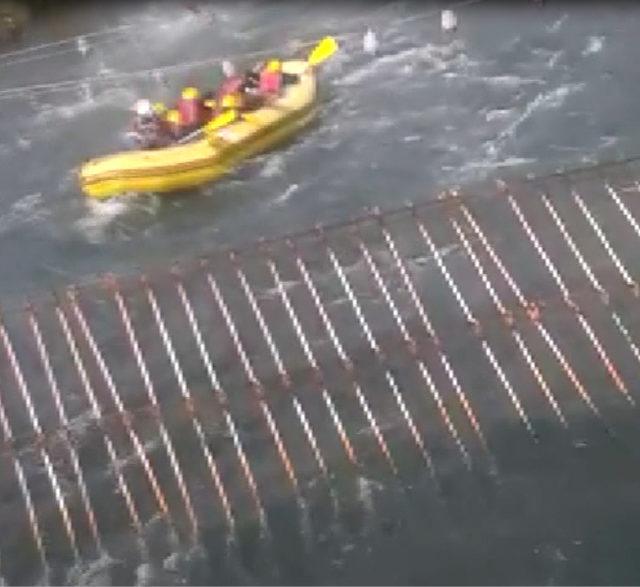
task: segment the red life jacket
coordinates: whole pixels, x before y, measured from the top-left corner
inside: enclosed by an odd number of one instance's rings
[[[268,94],[275,94],[279,93],[282,86],[282,74],[279,72],[274,72],[263,70],[260,74],[259,88],[261,93]]]
[[[190,99],[192,98],[180,98],[178,104],[178,110],[180,113],[181,124],[185,127],[189,128],[202,124],[204,117],[204,108],[201,100],[198,98]]]

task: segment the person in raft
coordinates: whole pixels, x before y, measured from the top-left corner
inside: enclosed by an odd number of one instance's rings
[[[135,114],[128,135],[137,148],[159,148],[168,145],[171,141],[165,121],[164,116],[164,108],[162,104],[153,105],[148,99],[140,99],[134,105],[133,110]]]

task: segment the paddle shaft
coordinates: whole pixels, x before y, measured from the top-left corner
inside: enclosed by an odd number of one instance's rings
[[[200,135],[203,134],[204,130],[205,129],[201,128],[194,131],[183,137],[177,141],[177,144],[184,144],[194,139],[199,138]]]

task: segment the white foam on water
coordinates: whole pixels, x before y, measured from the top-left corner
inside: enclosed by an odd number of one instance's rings
[[[259,292],[256,292],[257,299],[261,300],[265,300],[280,299],[280,292],[279,287],[275,286]],[[301,281],[292,280],[288,280],[280,279],[284,290],[288,292],[292,288],[301,284]]]
[[[16,140],[16,144],[17,148],[23,151],[24,151],[28,150],[31,146],[32,142],[32,139],[22,136],[18,136]]]
[[[494,109],[490,110],[485,113],[485,118],[488,123],[495,120],[504,120],[513,117],[516,112],[514,108],[510,108],[506,109]]]
[[[111,568],[118,562],[105,553],[99,558],[89,562],[82,561],[71,568],[68,573],[67,584],[74,585],[99,586],[112,584]]]
[[[464,44],[460,40],[455,40],[445,45],[436,45],[429,43],[423,46],[405,49],[395,53],[381,56],[374,60],[336,80],[336,85],[351,86],[356,85],[371,77],[380,74],[382,69],[395,68],[402,72],[404,66],[415,61],[420,61],[428,63],[432,66],[432,71],[440,71],[446,69],[450,66],[467,67],[474,63],[464,54],[459,54],[464,48]]]
[[[272,201],[272,204],[277,206],[285,204],[291,197],[294,194],[299,190],[299,185],[294,183],[288,186],[286,190]]]
[[[532,117],[538,111],[543,110],[558,109],[564,104],[569,96],[580,91],[586,86],[583,82],[563,85],[548,91],[539,93],[535,98],[526,105],[521,115],[512,122],[499,133],[495,140],[487,142],[485,146],[487,152],[497,154],[504,143],[508,140],[514,137],[520,126]]]
[[[604,45],[605,37],[601,36],[591,36],[588,41],[587,45],[581,54],[584,56],[600,53],[603,49]]]
[[[68,425],[68,431],[76,442],[86,436],[88,431],[95,425],[95,419],[92,414],[91,410],[87,409],[82,413],[70,419]],[[80,400],[76,395],[73,400],[78,401]]]
[[[341,306],[350,303],[348,297],[345,296],[341,297],[335,298],[325,303],[327,307],[337,306]]]
[[[156,584],[156,580],[155,573],[153,567],[150,563],[146,562],[136,567],[136,576],[135,583],[137,587],[145,587],[150,586]]]
[[[545,80],[538,78],[526,78],[515,75],[482,76],[476,75],[470,75],[464,72],[449,71],[444,73],[443,77],[450,79],[462,78],[466,82],[480,82],[489,85],[511,89],[515,89],[526,85],[530,85],[534,84],[541,85],[545,84]]]
[[[361,476],[357,478],[358,496],[359,500],[363,506],[369,520],[375,515],[375,508],[373,494],[373,490],[375,485],[373,481]]]
[[[107,229],[117,218],[131,211],[134,196],[122,196],[104,201],[99,201],[88,198],[84,201],[87,209],[87,214],[75,222],[75,227],[91,244],[101,244],[105,242]]]
[[[531,54],[541,58],[544,62],[548,68],[552,69],[556,66],[558,61],[564,54],[564,50],[557,50],[555,51],[543,48],[535,48],[531,50]]]
[[[285,162],[283,154],[275,154],[268,157],[264,166],[260,172],[260,177],[267,178],[271,178],[282,175],[284,171],[285,167]]]
[[[583,147],[579,147],[562,145],[550,145],[550,148],[557,151],[564,152],[579,152],[583,151]]]
[[[547,66],[551,69],[555,68],[560,58],[563,56],[564,52],[562,51],[555,51],[550,57],[547,62]]]
[[[47,217],[49,213],[44,204],[41,191],[36,193],[28,194],[21,197],[10,206],[7,212],[0,214],[0,234],[5,233],[15,228],[31,222],[35,222]]]
[[[546,27],[546,31],[550,33],[555,33],[559,32],[564,24],[568,18],[568,14],[565,14],[559,18],[551,24]]]
[[[510,88],[516,88],[523,85],[538,84],[544,84],[545,80],[538,78],[526,78],[515,75],[501,75],[497,76],[487,76],[480,78],[489,84],[499,86]]]
[[[488,159],[471,161],[462,167],[462,171],[481,169],[493,169],[501,167],[511,167],[533,163],[537,160],[533,158],[508,157],[502,160]]]
[[[613,136],[609,136],[605,135],[600,137],[600,143],[599,148],[607,148],[612,146],[618,143],[619,141],[619,137]]]
[[[119,469],[138,464],[140,460],[136,451],[122,456],[116,461],[116,465]],[[148,456],[156,451],[160,445],[160,437],[147,440],[142,443],[144,454]]]
[[[207,557],[205,550],[199,543],[192,546],[187,550],[181,549],[177,544],[173,546],[177,549],[163,559],[161,574],[164,575],[164,580],[169,582],[163,584],[180,585],[187,585],[189,569],[198,561],[205,561]]]
[[[436,263],[432,254],[426,254],[425,255],[409,257],[407,260],[407,264],[418,272],[422,270],[427,266]],[[461,245],[453,243],[452,244],[441,247],[438,251],[441,257],[445,257],[450,254],[454,253],[463,247]]]
[[[103,91],[94,92],[89,84],[80,86],[80,92],[74,94],[78,99],[58,105],[48,105],[39,107],[36,115],[32,118],[31,125],[33,129],[50,129],[51,123],[62,121],[74,121],[76,117],[106,107],[112,107],[125,108],[130,104],[134,102],[137,96],[133,90],[124,87],[107,89]]]

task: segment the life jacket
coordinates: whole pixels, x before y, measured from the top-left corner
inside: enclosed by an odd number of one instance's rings
[[[239,75],[235,76],[232,76],[225,79],[220,86],[217,95],[218,101],[221,102],[223,97],[231,94],[235,94],[241,91],[243,83],[243,77]]]
[[[262,94],[277,94],[280,92],[282,85],[282,74],[279,72],[264,70],[260,72],[259,90]]]
[[[182,125],[186,128],[191,128],[196,127],[202,124],[204,116],[204,110],[200,95],[196,88],[189,87],[184,89],[178,104],[178,110],[180,114],[180,120]]]

